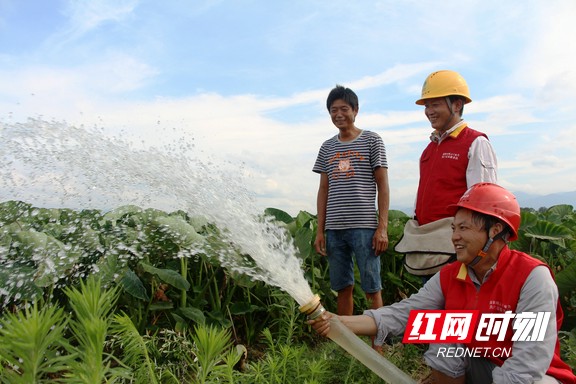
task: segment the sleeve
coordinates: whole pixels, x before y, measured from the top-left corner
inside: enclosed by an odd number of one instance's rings
[[[326,151],[326,143],[324,143],[320,148],[315,162],[312,171],[315,173],[327,173],[327,171],[324,160]]]
[[[439,309],[443,309],[445,303],[443,293],[440,284],[440,273],[436,273],[418,292],[403,300],[394,304],[377,309],[364,311],[364,314],[373,318],[377,327],[377,334],[374,343],[381,346],[389,335],[402,335],[405,330],[410,311],[417,309],[426,309],[430,310]]]
[[[468,155],[469,159],[466,175],[467,183],[468,188],[477,183],[482,182],[486,182],[497,183],[497,160],[495,152],[489,140],[485,136],[480,136],[471,143]]]
[[[507,359],[501,367],[496,367],[493,371],[493,384],[516,383],[532,383],[542,379],[549,367],[553,357],[557,338],[556,313],[558,298],[558,290],[550,271],[546,266],[538,266],[529,275],[521,291],[516,313],[529,312],[550,312],[550,317],[543,341],[516,341],[513,345],[511,357]]]
[[[372,131],[373,137],[371,141],[370,155],[370,159],[372,170],[379,167],[388,168],[385,145],[380,135]]]

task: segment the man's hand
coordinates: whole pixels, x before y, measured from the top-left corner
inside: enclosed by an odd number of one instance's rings
[[[319,334],[326,337],[330,330],[330,320],[334,315],[331,313],[326,311],[316,318],[317,319],[307,321],[307,324],[311,325],[314,330]]]
[[[379,255],[388,249],[389,241],[388,242],[388,237],[386,229],[377,228],[375,232],[374,237],[373,235],[372,247],[374,250],[376,255]]]
[[[314,246],[317,253],[322,256],[327,256],[326,249],[326,243],[324,233],[317,232],[316,239],[315,238]]]

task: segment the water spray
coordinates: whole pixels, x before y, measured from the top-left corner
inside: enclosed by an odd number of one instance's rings
[[[417,384],[414,380],[393,364],[373,349],[343,324],[340,321],[335,315],[330,320],[330,330],[327,337],[331,339],[380,377],[388,383],[399,384]],[[312,299],[300,307],[300,312],[306,314],[311,321],[322,315],[325,311],[318,295],[314,295]]]
[[[27,201],[36,205],[73,207],[87,209],[108,209],[125,205],[145,206],[168,211],[183,210],[192,215],[201,215],[221,229],[226,240],[251,256],[252,260],[237,259],[235,250],[215,250],[222,265],[229,269],[283,289],[301,305],[300,310],[313,319],[325,312],[318,295],[314,296],[302,272],[301,261],[296,254],[296,249],[284,230],[271,219],[259,220],[252,193],[244,187],[243,180],[237,167],[230,169],[229,163],[207,162],[200,151],[193,151],[195,147],[184,139],[174,148],[158,148],[136,149],[131,143],[63,123],[30,118],[26,123],[0,125],[0,155],[6,166],[0,168],[0,194],[5,198]],[[391,383],[415,384],[409,377],[356,336],[335,317],[332,317],[329,337],[383,379]],[[0,252],[0,268],[3,260]]]

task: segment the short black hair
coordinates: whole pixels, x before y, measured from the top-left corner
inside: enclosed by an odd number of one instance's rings
[[[340,85],[336,85],[336,87],[331,90],[328,96],[327,101],[327,109],[330,111],[331,106],[335,101],[340,99],[351,106],[353,110],[358,110],[359,106],[358,98],[356,94],[350,89]]]
[[[501,223],[504,228],[505,234],[510,235],[514,233],[511,228],[508,224],[501,220],[491,215],[490,215],[475,211],[471,211],[472,215],[471,220],[476,224],[484,228],[485,232],[489,232],[490,228],[497,223]]]

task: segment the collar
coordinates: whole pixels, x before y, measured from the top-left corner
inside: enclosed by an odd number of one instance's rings
[[[358,131],[356,135],[350,139],[348,140],[342,140],[340,136],[340,133],[336,135],[337,140],[342,143],[349,143],[354,141],[358,139],[363,134],[364,130],[356,127],[354,127],[358,129]]]
[[[487,272],[482,282],[478,280],[472,268],[462,263],[460,265],[458,273],[456,277],[459,280],[465,281],[468,276],[470,276],[471,281],[476,284],[479,285],[483,284],[497,269],[498,264],[502,265],[503,268],[506,268],[509,262],[509,259],[511,252],[508,246],[506,244],[500,252],[497,260],[496,261]]]
[[[467,125],[467,124],[464,120],[460,120],[458,123],[442,134],[441,134],[436,130],[433,131],[430,136],[430,139],[432,142],[439,143],[441,142],[448,137],[456,138]]]
[[[459,271],[456,277],[458,279],[464,281],[466,280],[467,276],[469,276],[471,281],[477,286],[481,286],[493,273],[497,269],[498,260],[486,273],[482,282],[477,277],[472,268],[464,264],[461,264]]]

